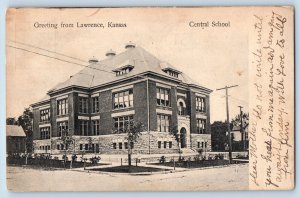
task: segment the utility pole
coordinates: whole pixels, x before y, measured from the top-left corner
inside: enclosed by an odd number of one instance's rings
[[[227,129],[228,133],[229,149],[229,162],[231,165],[232,161],[232,145],[230,124],[229,117],[229,112],[228,95],[228,89],[235,87],[239,86],[238,85],[235,85],[231,86],[226,86],[222,88],[216,89],[218,92],[218,90],[222,90],[225,89],[226,99],[226,106],[227,122]]]
[[[242,109],[243,107],[242,106],[238,106],[240,109],[240,123],[241,121],[240,127],[240,131],[242,135],[243,147],[244,155],[245,153],[245,139],[246,137],[245,136],[243,124],[243,113]]]

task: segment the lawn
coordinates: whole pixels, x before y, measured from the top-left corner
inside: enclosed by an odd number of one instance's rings
[[[227,160],[223,160],[219,159],[217,160],[205,160],[193,161],[189,161],[175,162],[175,167],[186,168],[195,168],[208,167],[219,166],[228,165],[229,163],[229,161]],[[170,167],[174,167],[174,162],[165,162],[163,163],[152,163],[155,165],[160,165]],[[237,161],[233,160],[233,164],[245,163],[247,162]]]
[[[147,172],[149,173],[154,172],[158,172],[167,171],[171,169],[164,169],[151,167],[137,166],[131,166],[129,169],[129,166],[125,165],[127,166],[117,166],[113,167],[99,168],[90,169],[88,170],[97,171],[108,172],[125,173],[143,173]]]

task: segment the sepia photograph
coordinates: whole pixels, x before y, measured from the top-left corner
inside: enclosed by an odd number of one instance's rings
[[[292,7],[205,7],[179,8],[9,8],[6,14],[6,127],[7,190],[15,192],[58,191],[204,191],[245,190],[286,190],[294,188],[294,23]]]

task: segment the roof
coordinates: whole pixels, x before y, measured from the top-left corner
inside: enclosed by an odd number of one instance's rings
[[[67,80],[63,82],[56,85],[53,89],[49,90],[49,92],[54,92],[67,87],[74,86],[78,86],[83,87],[90,88],[103,85],[114,81],[133,76],[146,72],[153,72],[165,76],[169,78],[174,78],[174,80],[179,80],[187,84],[192,84],[197,86],[201,86],[197,82],[193,80],[183,73],[180,73],[177,78],[169,75],[162,70],[167,67],[176,70],[178,70],[173,66],[168,63],[164,64],[161,63],[165,63],[160,60],[145,50],[141,47],[138,46],[134,48],[130,48],[123,52],[112,57],[109,57],[97,63],[89,65],[73,76]],[[113,71],[120,69],[125,63],[134,66],[131,72],[117,77]]]
[[[6,125],[6,136],[9,137],[7,136],[12,137],[25,137],[26,135],[22,127],[17,125]]]

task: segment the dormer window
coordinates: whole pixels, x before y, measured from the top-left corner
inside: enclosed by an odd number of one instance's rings
[[[116,76],[121,76],[127,74],[132,71],[132,69],[135,67],[132,65],[127,65],[120,67],[117,69],[113,70],[116,74]]]
[[[173,66],[166,62],[162,62],[161,61],[160,66],[162,70],[163,71],[167,74],[172,77],[178,78],[180,76],[178,75],[182,73],[182,72],[177,70],[177,69],[173,67]]]
[[[169,75],[173,77],[178,78],[178,76],[181,72],[175,69],[171,68],[167,67],[169,68],[164,68],[163,71]]]
[[[127,74],[134,68],[132,67],[126,67],[128,68],[121,69],[117,71],[114,72],[116,72],[116,76],[120,76],[126,74]]]

